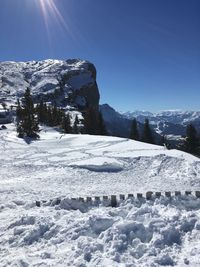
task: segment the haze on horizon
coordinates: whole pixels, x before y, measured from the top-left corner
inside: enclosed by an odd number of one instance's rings
[[[95,64],[98,73],[97,80],[101,95],[101,103],[107,103],[120,111],[135,110],[157,111],[170,109],[199,110],[200,88],[200,36],[199,32],[200,26],[200,0],[170,0],[166,1],[154,0],[128,0],[124,1],[108,0],[95,1],[91,0],[78,1],[70,0],[1,0],[0,7],[1,40],[0,45],[0,61],[17,61],[38,60],[50,58],[59,59],[77,58],[86,59]]]

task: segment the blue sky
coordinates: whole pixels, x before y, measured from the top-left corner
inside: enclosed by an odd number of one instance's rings
[[[0,61],[14,60],[18,61],[35,60],[50,58],[62,59],[75,58],[87,59],[95,64],[98,74],[97,79],[101,96],[101,103],[108,103],[115,108],[122,111],[139,109],[154,111],[170,109],[199,110],[200,108],[200,0],[53,0],[0,0]]]

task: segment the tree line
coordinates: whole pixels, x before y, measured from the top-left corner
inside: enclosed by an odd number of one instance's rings
[[[146,118],[143,126],[143,130],[141,136],[139,133],[138,128],[138,124],[136,120],[137,119],[133,119],[131,126],[130,137],[130,139],[137,140],[135,141],[140,141],[152,144],[155,144],[154,138],[152,132],[152,131],[149,124],[149,120]]]
[[[76,114],[73,124],[70,115],[60,108],[55,105],[47,105],[46,102],[41,101],[36,105],[34,105],[30,90],[31,89],[27,88],[20,102],[18,99],[16,114],[16,125],[18,136],[22,138],[26,137],[35,138],[39,138],[39,124],[42,124],[53,127],[55,126],[60,128],[63,133],[67,133],[80,134],[78,133],[97,135],[107,135],[107,131],[104,122],[101,112],[97,111],[95,107],[90,107],[82,112],[83,118],[82,122]],[[186,129],[186,136],[179,144],[176,148],[198,156],[200,156],[200,138],[195,128],[192,124],[189,124]],[[142,133],[138,129],[138,123],[136,119],[133,119],[131,126],[130,135],[130,139],[138,141],[147,142],[145,143],[155,144],[154,136],[149,123],[149,120],[146,118],[144,123]],[[164,145],[169,149],[169,144],[163,135],[159,144]]]
[[[200,137],[197,132],[196,128],[191,124],[188,124],[186,128],[186,134],[185,138],[182,139],[184,140],[180,140],[178,145],[175,147],[178,149],[192,154],[198,156],[200,156]],[[155,144],[151,128],[150,129],[149,120],[145,119],[143,130],[142,134],[140,136],[138,129],[138,123],[136,119],[133,119],[131,127],[130,135],[130,139],[131,139],[148,143],[153,144]],[[170,145],[165,136],[162,136],[159,144],[161,145],[165,145],[169,150],[170,146]]]
[[[99,112],[97,112],[95,108],[91,107],[87,109],[83,112],[83,121],[80,121],[76,114],[73,124],[70,115],[60,108],[55,105],[48,105],[41,100],[40,103],[35,106],[34,105],[30,90],[31,89],[27,88],[20,102],[18,99],[16,111],[16,126],[17,132],[19,137],[24,138],[24,137],[37,138],[39,137],[39,124],[43,124],[48,126],[55,127],[56,126],[60,128],[63,133],[67,133],[80,134],[78,133],[93,134],[106,135],[106,129],[103,120],[102,114]],[[82,123],[84,120],[84,124]]]
[[[184,151],[192,154],[196,156],[200,156],[200,137],[197,132],[196,128],[191,124],[189,124],[186,129],[186,137],[184,139],[177,148]]]

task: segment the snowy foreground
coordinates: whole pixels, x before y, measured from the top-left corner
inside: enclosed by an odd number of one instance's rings
[[[0,130],[0,261],[0,266],[113,266],[149,267],[164,266],[183,266],[200,267],[200,200],[193,196],[187,196],[146,200],[129,199],[121,202],[117,208],[108,207],[102,202],[99,206],[76,202],[71,203],[69,197],[98,196],[116,194],[124,194],[151,191],[200,190],[200,160],[188,154],[174,150],[166,150],[162,147],[156,146],[119,138],[82,135],[61,135],[54,130],[46,129],[42,130],[40,140],[29,144],[17,138],[12,124],[5,130]],[[52,206],[49,199],[61,198],[61,204]],[[40,207],[35,206],[35,200],[47,200],[45,204]],[[70,206],[76,207],[74,211]]]

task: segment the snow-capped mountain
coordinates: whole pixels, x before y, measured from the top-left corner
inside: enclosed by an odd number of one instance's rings
[[[87,61],[75,59],[65,60],[54,60],[48,59],[50,60],[22,62],[0,62],[0,103],[6,102],[8,105],[12,105],[16,103],[16,100],[22,96],[27,87],[29,87],[36,102],[42,99],[48,101],[56,101],[57,104],[65,106],[69,104],[79,107],[94,106],[98,107],[99,99],[99,93],[96,81],[96,70],[93,64]]]
[[[171,145],[176,145],[180,140],[186,133],[186,127],[190,122],[194,125],[200,134],[200,112],[196,111],[186,111],[186,112],[178,110],[164,111],[157,113],[153,113],[146,111],[140,111],[128,112],[124,113],[122,112],[118,112],[107,104],[100,105],[100,107],[105,123],[109,133],[114,136],[129,137],[130,133],[131,123],[134,117],[138,122],[138,129],[141,134],[143,128],[143,124],[146,118],[148,118],[153,131],[154,131],[154,136],[157,143],[159,143],[162,135],[166,136]]]
[[[177,136],[177,139],[178,138],[185,135],[186,126],[190,123],[192,123],[196,128],[199,133],[200,133],[200,111],[188,111],[174,110],[170,110],[168,111],[164,111],[156,113],[146,112],[142,111],[138,111],[122,113],[122,115],[126,118],[131,119],[136,118],[139,122],[143,123],[146,117],[147,118],[149,119],[150,123],[157,133],[161,134],[162,135],[170,135]]]
[[[157,113],[153,113],[146,111],[138,111],[128,112],[122,113],[124,116],[130,119],[135,118],[142,122],[148,117],[151,121],[157,123],[158,121],[167,122],[175,124],[179,124],[184,126],[191,122],[193,122],[200,121],[200,111],[188,111],[174,110],[171,110],[167,111],[162,111]]]
[[[107,104],[102,104],[104,105],[100,105],[100,110],[103,116],[103,117],[106,127],[107,130],[110,135],[129,138],[131,129],[132,119],[125,116],[125,115],[118,112],[113,108]],[[153,130],[153,134],[155,139],[159,144],[161,137],[157,132]],[[142,133],[143,129],[143,121],[141,122],[138,121],[138,130],[140,134]]]

